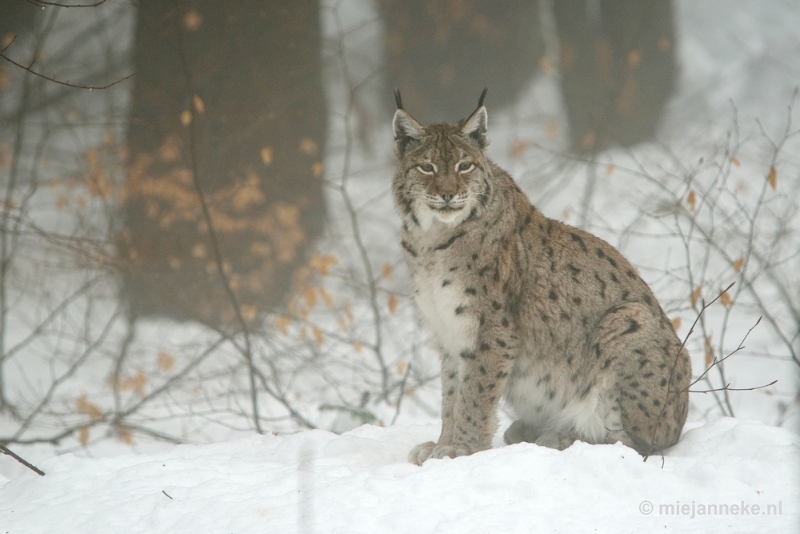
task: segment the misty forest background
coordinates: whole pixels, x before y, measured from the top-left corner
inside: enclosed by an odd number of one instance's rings
[[[174,443],[214,441],[243,433],[321,428],[341,432],[362,425],[436,420],[439,412],[438,362],[427,333],[418,325],[396,236],[399,224],[391,204],[393,87],[401,89],[406,109],[422,122],[461,119],[473,110],[481,90],[487,86],[492,158],[510,171],[537,206],[550,216],[594,232],[622,250],[650,283],[692,354],[695,379],[690,419],[698,422],[733,415],[797,429],[800,358],[800,147],[796,101],[800,72],[800,38],[762,44],[757,32],[800,10],[797,2],[750,2],[746,16],[737,12],[738,1],[717,16],[739,21],[741,35],[726,34],[716,57],[698,44],[698,36],[714,34],[710,7],[668,0],[484,0],[82,1],[0,0],[0,443],[11,448],[33,446],[91,453]]]

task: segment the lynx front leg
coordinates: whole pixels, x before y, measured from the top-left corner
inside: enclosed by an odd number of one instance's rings
[[[433,458],[453,457],[467,455],[492,448],[492,440],[497,428],[497,406],[513,363],[516,340],[508,334],[498,334],[494,328],[487,328],[480,337],[477,351],[465,350],[460,355],[458,382],[444,391],[443,409],[443,432],[439,442],[430,451],[428,457]],[[448,373],[448,379],[453,378]]]
[[[451,443],[454,434],[456,398],[459,387],[460,362],[458,356],[452,356],[443,351],[441,376],[442,382],[442,428],[438,443]],[[433,442],[426,442],[415,447],[409,455],[409,462],[420,465],[430,457],[437,443]]]

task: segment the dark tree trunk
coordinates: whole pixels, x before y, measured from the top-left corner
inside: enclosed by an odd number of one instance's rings
[[[26,33],[31,29],[35,16],[40,10],[37,6],[32,3],[15,0],[0,0],[0,49],[4,48],[7,42],[11,40],[14,36]]]
[[[303,0],[221,2],[210,0],[182,1],[144,0],[140,2],[134,56],[136,72],[128,137],[129,161],[123,206],[124,221],[117,243],[125,267],[123,293],[133,317],[158,315],[197,320],[220,326],[233,324],[237,317],[217,267],[211,235],[205,222],[194,182],[198,178],[209,209],[226,276],[246,320],[251,320],[283,301],[305,263],[305,251],[323,226],[324,210],[321,182],[326,117],[321,76],[319,2]],[[194,163],[190,146],[196,146]]]
[[[463,118],[473,110],[482,88],[489,87],[489,100],[495,109],[514,101],[519,92],[535,73],[544,48],[540,30],[538,0],[378,0],[386,30],[388,77],[391,84],[401,90],[406,107],[423,123],[435,121],[453,121]]]
[[[674,88],[676,75],[674,48],[673,11],[670,0],[601,0],[597,2],[582,0],[559,0],[553,3],[559,33],[561,84],[570,127],[570,139],[573,150],[580,152],[596,152],[614,145],[629,146],[652,138],[665,105]],[[591,12],[592,5],[598,8],[597,12]]]

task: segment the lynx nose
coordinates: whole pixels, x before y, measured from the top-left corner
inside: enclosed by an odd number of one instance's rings
[[[446,203],[449,203],[451,199],[452,200],[455,195],[455,194],[447,192],[444,192],[439,194],[440,198]]]

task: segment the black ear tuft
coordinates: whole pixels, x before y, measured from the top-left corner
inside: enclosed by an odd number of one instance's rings
[[[479,98],[478,108],[482,107],[484,104],[484,100],[488,91],[488,87],[485,87],[482,92]],[[399,93],[396,92],[397,98],[399,98]]]
[[[395,88],[394,94],[396,102],[397,108],[402,110],[403,108],[401,95],[399,89]]]

